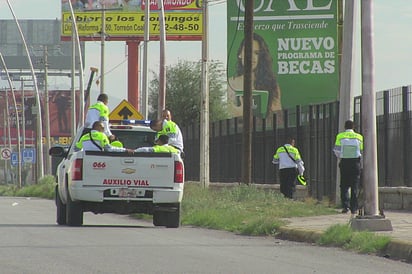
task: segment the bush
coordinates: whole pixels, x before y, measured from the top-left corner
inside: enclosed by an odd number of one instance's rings
[[[32,197],[37,197],[49,199],[53,199],[55,190],[55,177],[51,175],[47,175],[42,177],[37,184],[28,185],[21,188],[19,188],[15,185],[6,185],[0,187],[0,196],[9,196]]]

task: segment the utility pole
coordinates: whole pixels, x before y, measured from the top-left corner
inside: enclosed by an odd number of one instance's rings
[[[9,0],[6,0],[10,10],[16,23],[19,33],[21,37],[30,67],[31,71],[35,90],[36,100],[37,124],[36,133],[37,145],[37,161],[38,165],[37,180],[44,176],[44,160],[42,138],[42,123],[41,106],[41,102],[38,88],[37,84],[37,80],[27,44],[25,40],[24,36],[19,23],[12,7]]]
[[[80,95],[79,118],[79,122],[76,126],[76,106],[75,102],[76,94],[74,86],[74,80],[72,80],[73,96],[72,110],[72,124],[73,122],[72,131],[72,137],[73,139],[78,127],[83,126],[84,122],[84,104],[85,100],[84,89],[84,71],[83,64],[81,47],[80,42],[77,25],[73,8],[71,3],[69,0],[69,4],[72,20],[72,55],[73,53],[72,60],[73,60],[72,67],[72,79],[74,79],[75,75],[75,45],[77,45],[79,60],[79,77]]]
[[[377,162],[376,119],[376,99],[374,87],[374,49],[373,44],[372,0],[364,0],[362,3],[361,28],[362,40],[362,122],[365,141],[364,162],[364,181],[365,203],[365,214],[375,216],[379,215],[378,202],[378,189]]]
[[[0,61],[4,68],[12,94],[13,102],[15,113],[16,129],[17,133],[17,137],[16,144],[17,142],[18,164],[18,173],[17,177],[18,181],[18,187],[21,188],[22,186],[22,158],[20,141],[20,130],[19,123],[20,125],[20,120],[18,112],[15,94],[12,81],[11,80],[10,75],[3,57],[2,53],[0,51]],[[7,89],[6,92],[6,105],[8,108],[7,101],[8,101],[7,94]]]
[[[24,80],[23,76],[20,76],[21,85],[22,99],[22,134],[23,148],[27,147],[26,146],[26,134],[25,112],[25,97],[24,84],[25,78]],[[19,72],[22,74],[22,71]]]
[[[251,131],[252,127],[252,63],[253,20],[254,0],[246,0],[245,7],[245,27],[244,32],[245,36],[244,51],[245,60],[244,67],[245,69],[243,87],[244,87],[243,102],[243,146],[242,169],[242,182],[248,185],[252,183],[252,144],[252,135]]]
[[[142,114],[146,120],[148,116],[148,47],[150,36],[150,19],[149,21],[150,13],[150,1],[146,0],[145,5],[144,28],[144,43],[143,64],[143,68],[142,91],[142,97],[141,106]]]
[[[159,14],[160,34],[160,61],[159,82],[159,86],[158,109],[158,116],[160,119],[162,110],[165,109],[166,91],[166,76],[165,53],[165,45],[166,35],[164,17],[165,17],[164,12],[164,7],[163,0],[158,0],[158,5],[160,8]]]
[[[100,93],[104,93],[104,77],[105,53],[105,30],[106,26],[105,21],[105,5],[103,1],[101,13],[102,11],[102,16],[101,21],[102,19],[101,26],[101,65],[100,72],[101,70],[100,89]]]
[[[72,34],[71,39],[72,51],[72,55],[71,76],[71,92],[72,96],[71,107],[72,111],[71,120],[71,136],[72,140],[74,139],[76,132],[76,117],[75,113],[76,105],[75,97],[76,99],[75,79],[76,63],[75,58],[76,54],[75,43],[76,45],[75,38],[75,24],[73,20],[72,24]]]
[[[378,201],[377,147],[376,134],[376,99],[374,87],[374,58],[373,35],[374,31],[373,26],[373,0],[363,0],[361,4],[361,31],[362,49],[361,48],[362,61],[362,129],[364,137],[363,170],[363,185],[365,200],[364,211],[365,209],[365,216],[359,216],[351,221],[352,228],[359,230],[385,231],[392,230],[391,222],[383,216],[379,216]]]
[[[354,95],[353,86],[353,75],[355,70],[353,62],[354,58],[354,47],[353,43],[354,27],[356,20],[355,16],[359,4],[357,0],[352,1],[345,1],[345,9],[343,23],[342,55],[340,66],[340,78],[339,101],[339,121],[338,132],[343,131],[345,122],[347,120],[352,119],[353,99]],[[335,200],[338,205],[340,202],[340,176],[338,171],[336,178],[336,192]],[[339,18],[343,17],[342,9],[342,5],[339,5]],[[337,170],[339,170],[338,166]]]
[[[49,101],[48,80],[48,50],[47,46],[44,46],[44,79],[45,101],[45,112],[46,116],[45,119],[46,127],[45,125],[46,133],[46,151],[49,151],[51,145],[50,144],[50,118]],[[46,157],[46,174],[51,174],[51,158],[48,154]]]
[[[201,102],[201,110],[200,115],[201,119],[200,128],[200,156],[201,154],[200,163],[200,181],[201,185],[205,188],[209,188],[209,120],[209,80],[208,76],[209,72],[209,65],[208,61],[209,57],[208,48],[208,0],[203,0],[203,26],[202,49],[202,79]]]

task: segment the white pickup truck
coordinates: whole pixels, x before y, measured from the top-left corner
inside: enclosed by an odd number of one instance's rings
[[[175,228],[180,226],[181,202],[183,197],[184,181],[184,165],[180,156],[173,153],[147,153],[142,152],[131,154],[125,152],[75,151],[74,146],[81,136],[82,129],[79,130],[70,147],[66,148],[56,146],[51,148],[49,152],[51,156],[63,158],[57,167],[56,176],[57,183],[56,190],[57,223],[60,225],[79,226],[83,225],[83,212],[92,212],[96,214],[107,213],[127,214],[142,213],[153,215],[153,225],[158,226],[163,226]],[[127,149],[153,145],[155,133],[148,126],[136,125],[118,125],[111,128],[112,133],[117,136]]]

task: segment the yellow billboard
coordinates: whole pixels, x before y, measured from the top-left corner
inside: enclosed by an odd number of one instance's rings
[[[120,12],[116,13],[109,13],[105,14],[105,35],[112,36],[139,36],[143,37],[144,33],[144,25],[145,17],[144,13],[129,13]],[[202,13],[172,12],[170,13],[165,13],[165,27],[166,35],[178,36],[183,35],[201,36],[203,31],[202,26]],[[102,25],[102,12],[76,12],[75,15],[79,36],[100,36],[100,33]],[[72,18],[70,13],[62,13],[62,36],[72,37]],[[150,13],[149,19],[150,23],[149,27],[150,35],[160,35],[160,28],[159,13]]]
[[[132,7],[130,0],[127,5],[115,0],[112,5],[99,6],[91,0],[89,4],[76,5],[73,7],[79,35],[82,40],[90,40],[94,38],[101,37],[101,33],[103,18],[105,27],[104,34],[110,40],[127,40],[131,38],[143,39],[145,25],[145,1],[141,1]],[[200,40],[203,33],[203,27],[202,25],[203,17],[200,0],[164,0],[165,11],[164,14],[165,30],[167,38],[172,38],[182,40]],[[71,38],[72,34],[72,25],[73,19],[71,15],[70,10],[67,6],[67,0],[62,0],[62,27],[61,34],[62,40],[67,40]],[[161,30],[160,19],[160,13],[157,6],[157,1],[150,2],[149,27],[150,36],[158,36]]]

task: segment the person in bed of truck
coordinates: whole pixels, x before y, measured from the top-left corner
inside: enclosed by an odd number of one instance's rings
[[[176,153],[179,154],[180,152],[178,149],[168,144],[169,138],[167,135],[160,135],[156,141],[155,140],[155,145],[151,147],[143,147],[135,149],[134,152],[155,152],[159,153],[164,152]]]
[[[108,137],[104,132],[104,126],[101,121],[97,121],[93,123],[91,132],[84,134],[76,144],[75,150],[78,151],[82,149],[86,151],[97,151],[120,152],[124,152],[133,153],[135,150],[126,148],[118,147],[111,145]]]

